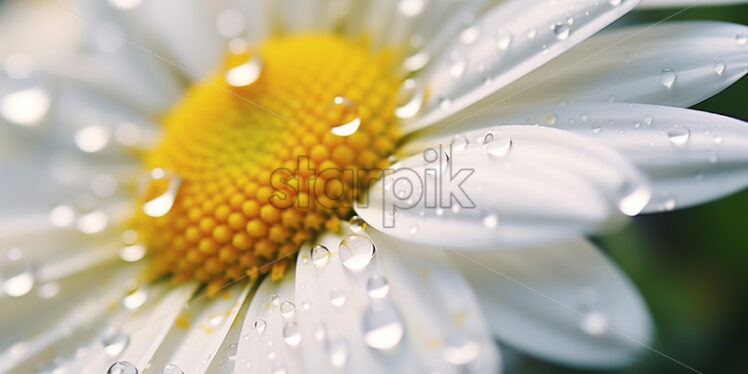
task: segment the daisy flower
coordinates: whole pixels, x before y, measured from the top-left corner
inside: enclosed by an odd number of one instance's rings
[[[548,361],[585,368],[613,368],[629,363],[645,350],[686,366],[649,346],[653,328],[646,305],[628,278],[585,237],[615,229],[632,216],[688,207],[738,191],[748,185],[748,126],[737,119],[686,109],[725,88],[747,73],[748,27],[718,22],[677,22],[602,29],[639,5],[637,0],[391,0],[362,2],[341,0],[270,1],[122,0],[70,2],[49,0],[45,6],[75,22],[49,17],[52,41],[65,34],[81,36],[82,42],[49,46],[72,53],[12,54],[4,58],[0,87],[2,175],[1,243],[0,373],[101,373],[500,372],[504,366],[497,342]],[[676,3],[652,0],[650,6]]]

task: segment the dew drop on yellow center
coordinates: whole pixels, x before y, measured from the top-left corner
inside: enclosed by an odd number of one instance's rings
[[[366,45],[331,35],[295,35],[268,40],[251,53],[229,54],[223,68],[207,81],[194,84],[163,120],[163,135],[160,145],[146,156],[146,167],[154,172],[139,204],[147,204],[172,190],[173,203],[168,202],[166,211],[149,214],[141,211],[133,222],[152,257],[155,274],[172,274],[175,281],[196,280],[216,286],[244,276],[270,272],[275,279],[280,277],[302,243],[313,239],[324,230],[336,230],[340,221],[350,214],[352,202],[365,187],[350,178],[350,174],[320,173],[324,170],[361,170],[385,167],[399,137],[394,116],[397,92],[403,80],[393,72],[393,53],[385,51],[373,53]],[[295,170],[306,161],[313,172],[301,172],[294,176],[277,170]]]

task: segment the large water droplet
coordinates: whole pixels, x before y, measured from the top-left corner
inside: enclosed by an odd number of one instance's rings
[[[507,155],[511,149],[512,145],[512,140],[508,138],[504,137],[497,137],[493,135],[493,133],[489,132],[484,135],[483,140],[483,145],[485,149],[490,156],[497,157],[502,157]]]
[[[677,78],[677,74],[670,68],[665,67],[661,72],[660,77],[662,85],[667,89],[672,89],[673,86]]]
[[[361,124],[361,119],[358,115],[357,105],[351,100],[341,96],[336,96],[333,100],[328,112],[333,118],[331,125],[331,131],[333,135],[345,137],[352,135],[358,130]]]
[[[351,218],[349,222],[350,224],[350,228],[353,232],[360,233],[365,231],[367,225],[365,221],[360,217],[356,215]]]
[[[364,312],[362,319],[362,327],[365,343],[370,347],[381,350],[386,350],[397,346],[402,339],[405,330],[399,313],[395,307],[390,302],[376,301],[370,304]]]
[[[373,274],[367,281],[366,287],[367,293],[371,298],[375,299],[379,299],[383,298],[387,296],[390,288],[387,280],[384,276],[377,274]]]
[[[101,336],[101,342],[104,347],[106,353],[111,357],[118,357],[125,349],[129,343],[129,337],[116,328],[110,326],[105,329]]]
[[[397,8],[400,13],[404,15],[409,17],[413,17],[418,15],[422,13],[424,9],[426,4],[426,0],[398,0],[397,4]]]
[[[246,87],[252,84],[258,80],[262,72],[263,66],[263,60],[258,56],[251,56],[248,61],[240,65],[234,67],[227,70],[224,76],[226,83],[233,87]]]
[[[350,234],[342,239],[339,245],[339,253],[343,266],[352,271],[360,271],[368,265],[375,253],[375,247],[373,242],[368,238],[359,234]]]
[[[341,290],[336,289],[331,292],[330,297],[330,303],[334,306],[339,308],[346,304],[347,298],[345,292]]]
[[[281,303],[280,308],[281,314],[282,312],[283,317],[287,319],[292,317],[294,315],[295,309],[295,305],[292,301],[288,300],[286,300]]]
[[[138,374],[138,369],[131,363],[127,361],[117,361],[112,364],[107,370],[107,374]]]
[[[181,185],[182,181],[180,177],[172,173],[162,170],[164,169],[156,168],[150,171],[150,177],[155,181],[164,179],[168,180],[168,185],[165,191],[158,196],[150,200],[146,201],[143,205],[143,212],[150,217],[161,217],[166,215],[172,208],[178,191]]]
[[[50,222],[53,226],[60,227],[66,227],[71,226],[75,219],[75,210],[69,205],[61,205],[52,209],[49,213],[49,218]]]
[[[638,185],[627,182],[622,185],[619,203],[619,210],[623,213],[629,216],[634,216],[639,214],[648,204],[651,198],[651,191],[647,185]]]
[[[329,257],[329,250],[325,246],[321,245],[315,245],[311,250],[310,256],[313,264],[319,267],[324,267],[328,263]]]
[[[348,346],[346,342],[343,338],[330,338],[326,340],[324,345],[327,356],[330,363],[333,367],[340,368],[344,366],[347,361],[348,355]]]
[[[425,96],[424,91],[420,85],[413,79],[406,79],[400,88],[397,101],[398,105],[395,111],[396,116],[403,119],[414,117],[421,110]]]
[[[179,367],[174,364],[169,363],[165,365],[162,369],[160,374],[184,374],[184,372]]]
[[[284,327],[282,332],[284,341],[287,345],[292,346],[297,346],[301,341],[301,337],[300,330],[296,322],[288,322]]]
[[[139,289],[134,292],[128,295],[123,298],[122,302],[125,307],[130,310],[136,310],[144,304],[147,299],[147,292],[143,289]]]
[[[454,365],[465,365],[470,363],[476,359],[480,353],[481,347],[477,341],[464,334],[453,334],[447,338],[443,352],[444,359],[448,362]]]
[[[0,93],[0,114],[4,120],[19,126],[30,126],[38,123],[48,113],[51,101],[48,91],[44,88],[36,85],[31,88],[23,88],[13,91],[5,93]]]
[[[683,146],[688,143],[690,136],[690,131],[686,128],[670,128],[666,133],[669,140],[672,144],[679,147]]]
[[[454,78],[459,78],[463,75],[466,70],[467,66],[467,60],[464,55],[457,52],[453,52],[449,58],[449,72]]]
[[[429,53],[424,50],[422,50],[404,59],[403,63],[403,67],[410,72],[415,72],[422,69],[430,61],[431,57]]]
[[[17,248],[11,248],[7,253],[8,261],[0,261],[0,274],[3,278],[2,285],[4,292],[11,297],[19,297],[27,294],[33,289],[35,282],[33,269],[30,261],[23,252],[23,251]]]
[[[552,32],[553,32],[557,39],[562,40],[563,40],[567,39],[570,33],[570,29],[569,25],[570,24],[558,22],[560,23],[553,24],[551,27]]]

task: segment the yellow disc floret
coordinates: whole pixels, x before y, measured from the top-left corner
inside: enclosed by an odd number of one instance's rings
[[[157,274],[172,274],[176,280],[194,279],[215,286],[243,276],[269,272],[276,278],[282,275],[292,256],[303,242],[311,240],[323,230],[336,230],[340,219],[349,214],[354,199],[367,185],[361,181],[371,178],[374,169],[384,167],[398,140],[397,126],[393,116],[397,91],[402,79],[392,72],[393,54],[386,52],[372,53],[366,45],[331,35],[297,35],[271,39],[254,51],[228,55],[224,68],[210,80],[195,84],[165,118],[162,143],[145,158],[148,169],[169,171],[181,181],[169,211],[161,216],[138,215],[133,221],[152,256]],[[151,180],[142,202],[153,199],[168,188],[166,180]]]

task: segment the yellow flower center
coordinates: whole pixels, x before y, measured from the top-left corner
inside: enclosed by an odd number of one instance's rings
[[[299,246],[324,230],[337,230],[339,220],[350,214],[353,200],[365,187],[358,171],[385,167],[399,137],[394,114],[397,90],[403,79],[393,72],[393,52],[372,53],[364,43],[356,43],[334,35],[297,35],[269,39],[255,51],[229,54],[223,68],[209,80],[194,85],[164,119],[163,137],[159,146],[146,156],[146,166],[151,170],[151,178],[140,202],[144,209],[134,220],[134,225],[153,258],[156,274],[172,274],[177,281],[194,279],[216,287],[228,281],[270,271],[274,278],[281,277]]]

